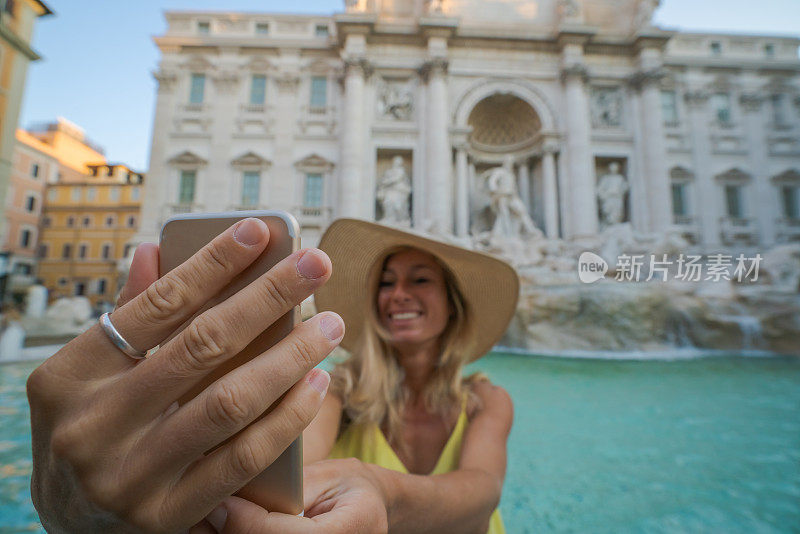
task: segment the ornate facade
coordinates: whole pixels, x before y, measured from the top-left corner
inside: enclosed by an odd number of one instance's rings
[[[313,244],[332,217],[391,218],[402,223],[404,209],[412,226],[464,236],[493,231],[500,207],[524,206],[530,219],[547,237],[578,238],[595,235],[608,225],[627,221],[639,233],[679,232],[704,251],[760,246],[800,239],[800,67],[798,38],[671,32],[651,25],[658,0],[503,0],[347,0],[345,12],[327,16],[193,12],[167,12],[168,31],[155,39],[163,55],[157,70],[158,91],[149,174],[139,240],[156,240],[160,225],[171,213],[264,207],[286,209],[297,214],[307,244]],[[511,171],[517,183],[503,185],[504,202],[490,178]]]

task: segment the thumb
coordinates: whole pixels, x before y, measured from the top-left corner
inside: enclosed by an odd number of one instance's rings
[[[314,532],[315,523],[310,519],[277,512],[269,512],[258,505],[239,497],[232,496],[228,498],[205,518],[212,525],[218,534],[289,534]]]
[[[158,279],[158,272],[159,254],[158,245],[151,243],[141,243],[136,249],[132,261],[127,281],[121,291],[116,304],[116,308],[119,308],[137,296]]]

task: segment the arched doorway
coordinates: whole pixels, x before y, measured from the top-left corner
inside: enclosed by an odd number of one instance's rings
[[[487,96],[476,103],[468,115],[467,122],[469,133],[467,137],[468,155],[471,168],[469,186],[471,211],[470,231],[473,235],[484,232],[492,225],[493,217],[490,207],[491,198],[486,179],[488,171],[504,164],[516,176],[517,193],[538,227],[543,229],[544,223],[543,204],[534,191],[536,183],[531,179],[535,172],[538,146],[541,142],[542,121],[534,108],[527,102],[514,94],[497,92]]]

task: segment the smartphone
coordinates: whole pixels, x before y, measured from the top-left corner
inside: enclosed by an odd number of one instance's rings
[[[173,333],[171,337],[175,336],[199,314],[228,298],[254,281],[300,247],[299,226],[295,218],[289,213],[276,210],[262,211],[242,211],[222,213],[193,213],[174,216],[166,221],[161,231],[159,255],[159,277],[164,275],[187,260],[217,236],[238,221],[252,216],[266,222],[270,233],[269,243],[266,249],[251,265],[236,277],[201,309]],[[297,515],[303,513],[302,462],[302,434],[264,471],[236,494],[261,506],[267,510]],[[208,375],[177,401],[181,406],[196,396],[219,378],[267,350],[290,333],[293,328],[300,320],[300,307],[296,306],[280,318],[251,342],[244,350],[234,356]],[[284,396],[280,397],[261,417],[267,414]]]

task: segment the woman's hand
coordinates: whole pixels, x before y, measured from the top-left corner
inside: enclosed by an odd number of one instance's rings
[[[111,319],[121,335],[140,351],[162,344],[158,351],[145,360],[133,360],[115,347],[98,324],[74,340],[30,374],[27,386],[31,409],[33,458],[32,497],[43,525],[49,532],[179,532],[199,523],[219,503],[267,467],[302,431],[318,410],[330,379],[324,371],[311,369],[341,341],[344,325],[336,313],[322,313],[296,327],[290,335],[262,355],[228,373],[180,408],[175,401],[326,281],[331,274],[330,260],[319,250],[302,250],[288,257],[243,290],[199,315],[173,339],[164,341],[264,251],[269,237],[266,225],[257,219],[247,219],[232,226],[182,265],[157,280],[157,248],[152,245],[140,246],[133,261],[129,282]],[[269,415],[250,425],[288,389],[288,393]],[[238,433],[235,437],[209,454],[203,454]]]
[[[388,494],[380,476],[382,469],[351,458],[347,459],[327,460],[306,466],[304,470],[304,490],[305,512],[303,518],[275,512],[269,512],[249,501],[236,497],[228,497],[207,519],[211,525],[197,525],[189,534],[280,534],[311,533],[340,534],[368,534],[388,532]]]

